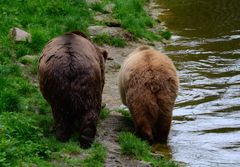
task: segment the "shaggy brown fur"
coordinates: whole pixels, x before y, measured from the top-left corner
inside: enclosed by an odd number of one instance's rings
[[[101,107],[102,96],[102,92],[104,84],[104,76],[105,60],[107,56],[107,52],[105,50],[101,50],[87,39],[87,38],[82,32],[75,31],[53,39],[45,47],[39,61],[39,71],[40,89],[44,97],[51,106],[55,124],[57,138],[62,141],[66,141],[70,138],[73,131],[77,127],[80,134],[80,143],[82,147],[89,147],[93,141],[96,133],[96,126]]]
[[[172,112],[177,95],[179,82],[177,75],[176,70],[171,60],[166,56],[147,46],[138,47],[134,52],[130,54],[124,62],[120,71],[119,78],[119,89],[121,96],[123,104],[127,105],[132,115],[136,131],[139,136],[144,139],[148,140],[151,144],[157,142],[166,143],[171,125],[172,117]]]

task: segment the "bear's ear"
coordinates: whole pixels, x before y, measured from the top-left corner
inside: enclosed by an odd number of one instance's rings
[[[104,58],[104,60],[107,60],[108,54],[108,53],[105,49],[101,48],[100,47],[100,51]]]

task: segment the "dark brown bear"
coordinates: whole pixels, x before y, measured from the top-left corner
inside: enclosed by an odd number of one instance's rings
[[[179,82],[176,70],[171,60],[166,56],[147,46],[143,46],[138,48],[132,53],[128,56],[124,62],[120,71],[119,78],[119,88],[122,100],[125,105],[127,105],[132,115],[135,128],[138,135],[142,138],[148,140],[151,144],[156,143],[166,143],[171,125],[172,117],[172,112],[177,95]]]
[[[105,60],[107,56],[107,52],[100,49],[91,42],[83,33],[76,31],[55,38],[46,45],[39,60],[39,71],[40,89],[44,97],[51,106],[55,124],[57,138],[61,141],[67,141],[71,136],[76,127],[80,135],[80,143],[83,148],[89,148],[94,140],[96,132],[96,126],[101,108],[102,94],[104,83],[104,76]]]

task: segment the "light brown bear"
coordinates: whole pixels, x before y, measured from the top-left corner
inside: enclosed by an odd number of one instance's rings
[[[82,33],[78,31],[74,31],[55,38],[46,45],[39,60],[39,73],[40,89],[44,97],[51,106],[55,124],[57,138],[62,141],[67,141],[76,129],[80,135],[80,143],[83,148],[87,148],[91,146],[95,136],[97,123],[101,107],[102,95],[105,77],[104,78],[105,60],[107,56],[107,52],[99,48],[93,43]]]
[[[173,63],[170,58],[163,54],[147,46],[141,46],[135,50],[127,57],[122,66],[120,71],[119,78],[119,89],[122,101],[129,109],[132,115],[135,128],[137,135],[144,139],[148,140],[150,144],[157,143],[166,143],[167,141],[171,125],[172,117],[172,112],[177,95],[178,91],[179,80],[177,74],[176,69]]]

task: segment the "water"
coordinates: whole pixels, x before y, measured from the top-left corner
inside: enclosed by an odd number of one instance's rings
[[[171,43],[160,49],[172,58],[178,70],[180,78],[180,91],[174,112],[174,120],[169,142],[174,160],[186,163],[187,166],[201,167],[214,167],[218,166],[225,167],[240,167],[240,8],[240,0],[158,0],[163,12],[160,17],[164,24],[174,34]]]

